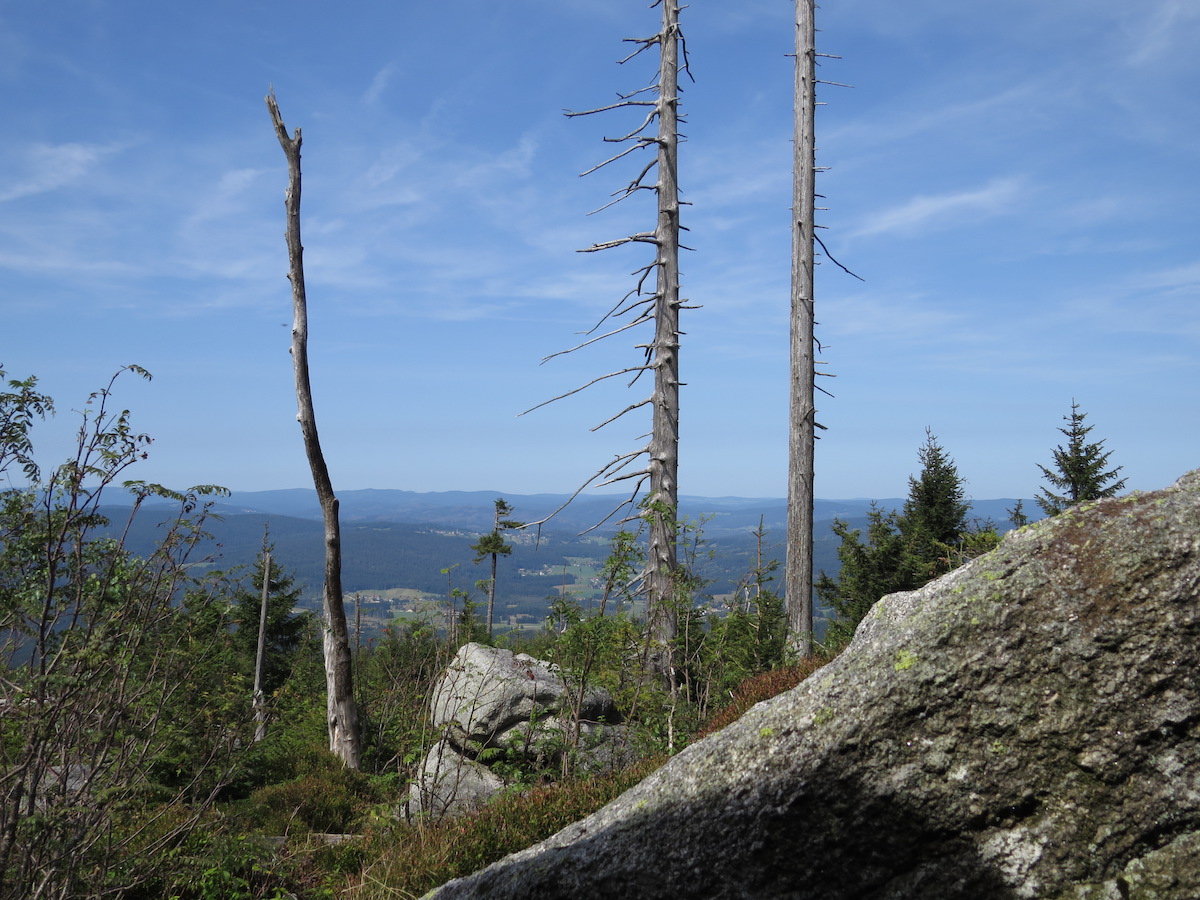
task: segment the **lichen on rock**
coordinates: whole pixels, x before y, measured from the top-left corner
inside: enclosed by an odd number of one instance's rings
[[[917,591],[888,596],[873,608],[843,655],[796,689],[753,708],[736,723],[696,744],[604,809],[538,845],[433,892],[437,898],[575,897],[932,898],[1183,899],[1200,897],[1200,483],[1197,470],[1166,490],[1099,502],[1023,529],[1007,537],[997,549]]]

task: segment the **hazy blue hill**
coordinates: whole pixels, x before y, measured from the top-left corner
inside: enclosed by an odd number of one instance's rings
[[[483,532],[491,529],[494,499],[504,497],[515,509],[514,517],[525,522],[545,518],[569,498],[562,494],[523,495],[489,491],[418,492],[398,490],[359,490],[338,493],[343,523],[365,521],[444,526]],[[680,501],[682,518],[692,521],[705,520],[705,533],[714,538],[740,533],[749,534],[762,522],[769,533],[782,535],[786,527],[786,500],[781,498],[702,497],[684,495]],[[217,510],[227,514],[266,513],[319,520],[321,512],[311,488],[255,492],[238,492],[217,504]],[[586,494],[578,497],[547,524],[544,530],[580,533],[605,518],[625,499],[625,495]],[[856,520],[865,517],[872,501],[865,498],[837,500],[815,499],[814,514],[819,536],[833,519]],[[972,518],[990,519],[1003,529],[1008,527],[1006,510],[1016,504],[1014,499],[973,500]],[[884,511],[903,508],[903,498],[886,498],[875,501]],[[612,534],[617,516],[598,532],[604,535]],[[1036,519],[1037,506],[1026,500],[1026,513]]]
[[[444,599],[451,587],[467,590],[488,574],[487,564],[474,565],[471,544],[492,527],[493,501],[501,495],[515,507],[515,517],[527,521],[546,516],[568,498],[564,494],[514,495],[485,491],[416,492],[393,490],[367,490],[341,492],[344,589],[349,593],[404,587]],[[251,566],[261,546],[264,526],[269,527],[277,559],[314,598],[319,594],[324,575],[323,525],[312,489],[236,493],[214,505],[218,515],[207,523],[212,538],[197,550],[196,560],[209,557],[211,566],[228,570]],[[618,495],[584,495],[544,526],[539,536],[531,532],[516,532],[514,553],[500,562],[497,593],[510,608],[538,616],[544,614],[548,597],[574,578],[562,575],[569,558],[604,559],[613,525],[582,538],[579,533],[607,515],[622,498]],[[761,521],[767,532],[763,546],[763,558],[783,562],[787,507],[783,499],[683,497],[683,516],[694,522],[703,519],[706,542],[696,566],[708,583],[707,594],[731,593],[754,566],[758,550],[753,533]],[[817,535],[814,545],[814,570],[836,574],[838,541],[831,528],[834,516],[857,528],[865,528],[869,499],[816,500]],[[161,522],[175,513],[175,507],[147,505],[130,530],[130,548],[139,555],[149,553],[162,534]],[[1007,512],[1015,500],[976,501],[973,516],[1007,527]],[[115,527],[123,527],[129,508],[108,508]],[[876,501],[884,511],[903,507],[901,498]],[[781,588],[782,573],[777,573],[774,587]]]
[[[348,592],[406,587],[442,597],[448,592],[448,579],[442,570],[450,567],[453,586],[466,589],[489,573],[485,565],[475,565],[470,545],[478,540],[478,533],[402,523],[348,521],[342,523],[343,587]],[[194,551],[193,561],[205,560],[215,567],[226,570],[251,566],[262,545],[264,527],[268,528],[277,561],[311,593],[318,593],[324,578],[323,523],[318,520],[262,513],[222,513],[206,522],[205,530],[212,536]],[[562,581],[561,568],[567,556],[603,557],[606,545],[596,540],[586,541],[571,534],[546,533],[536,548],[531,537],[519,537],[512,556],[505,558],[498,572],[499,592],[542,599]],[[128,545],[134,554],[149,554],[162,534],[163,509],[149,508],[138,515],[129,531]],[[115,525],[123,526],[128,509],[110,508],[105,510]],[[548,575],[520,574],[520,570],[538,571],[548,567],[559,571]]]
[[[494,500],[501,496],[515,508],[514,517],[525,522],[545,518],[566,501],[569,495],[557,494],[521,495],[490,491],[417,492],[398,490],[358,490],[338,493],[343,522],[362,520],[448,526],[485,531],[491,529]],[[768,531],[782,530],[786,524],[786,500],[781,498],[700,497],[686,495],[680,498],[681,516],[694,521],[706,517],[706,532],[717,534],[728,531],[750,531],[757,527],[761,518]],[[231,497],[218,503],[215,509],[228,514],[259,512],[319,520],[321,513],[314,492],[310,488],[254,492],[234,492]],[[547,528],[578,532],[589,528],[607,516],[626,498],[623,494],[583,494],[553,518]],[[865,514],[871,502],[866,499],[820,500],[814,502],[814,514],[817,521]],[[889,499],[878,501],[885,509],[902,506],[903,500]]]

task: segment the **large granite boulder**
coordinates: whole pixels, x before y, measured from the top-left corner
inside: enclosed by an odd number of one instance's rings
[[[918,591],[893,595],[879,602],[843,655],[792,691],[753,708],[738,722],[693,746],[609,806],[538,845],[433,892],[438,899],[481,898],[862,898],[1117,900],[1194,900],[1200,896],[1200,476],[1197,470],[1166,490],[1081,506],[1009,536],[998,549]]]
[[[410,816],[421,813],[434,819],[459,815],[477,810],[505,787],[505,781],[484,765],[465,754],[449,740],[443,739],[438,741],[423,758],[410,789],[408,812]]]
[[[594,686],[586,690],[581,697],[569,693],[568,684],[553,665],[528,655],[469,642],[461,648],[451,662],[434,692],[431,711],[433,726],[449,730],[461,747],[470,742],[492,743],[507,732],[528,722],[568,712],[573,703],[580,703],[582,720],[617,722],[620,718],[608,693]]]
[[[575,771],[598,771],[628,765],[634,753],[628,730],[607,691],[594,687],[580,688],[548,662],[507,650],[469,642],[458,651],[435,689],[431,706],[431,722],[443,735],[425,757],[411,786],[407,813],[439,817],[474,811],[510,783],[514,774],[547,771],[561,767],[563,755],[569,754]]]

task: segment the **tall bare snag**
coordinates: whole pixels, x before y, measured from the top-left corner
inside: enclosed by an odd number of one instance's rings
[[[787,545],[785,580],[789,646],[802,654],[811,651],[813,630],[812,601],[813,577],[813,502],[815,431],[814,246],[815,230],[815,49],[814,0],[795,0],[795,83],[792,252],[789,463]]]
[[[654,333],[650,343],[637,345],[645,353],[642,363],[606,374],[545,403],[567,397],[608,378],[629,375],[631,387],[647,371],[654,375],[651,396],[633,403],[595,427],[594,431],[639,408],[652,407],[652,425],[647,445],[615,457],[578,489],[632,481],[631,502],[648,486],[640,511],[649,523],[649,551],[643,576],[653,648],[650,663],[655,670],[670,675],[670,644],[676,633],[676,621],[679,404],[679,316],[683,303],[679,295],[680,206],[677,170],[679,132],[679,72],[687,69],[686,53],[679,25],[680,6],[673,0],[656,0],[662,11],[661,31],[647,38],[625,39],[637,47],[622,63],[656,46],[661,60],[655,82],[600,108],[566,114],[572,117],[630,108],[646,111],[640,125],[629,133],[604,140],[625,145],[619,152],[582,174],[589,174],[637,151],[653,148],[655,155],[604,209],[641,191],[654,191],[657,197],[656,229],[592,245],[579,252],[595,252],[638,242],[654,246],[655,260],[635,271],[636,283],[595,325],[584,342],[552,356],[564,354],[652,321]],[[646,464],[635,471],[627,468],[640,459]],[[645,290],[652,274],[654,278],[654,291]],[[656,173],[656,182],[646,183],[650,173]]]
[[[291,352],[293,359],[298,407],[298,419],[324,522],[325,563],[323,647],[327,686],[327,720],[331,750],[351,768],[360,768],[361,735],[353,688],[352,659],[341,581],[341,545],[337,501],[319,441],[312,400],[307,353],[307,311],[300,226],[301,177],[300,154],[302,136],[299,128],[289,137],[272,90],[265,99],[281,146],[288,161],[289,183],[285,196],[287,224],[286,237],[290,262],[289,280],[292,288],[294,312]]]

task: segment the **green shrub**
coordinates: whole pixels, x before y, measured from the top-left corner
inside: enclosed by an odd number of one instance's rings
[[[360,813],[377,799],[370,778],[360,772],[345,768],[332,754],[327,754],[330,764],[325,769],[308,773],[285,783],[267,786],[256,790],[247,801],[239,804],[242,819],[247,827],[278,835],[289,834],[298,829],[321,833],[343,833],[350,830]]]
[[[287,896],[287,879],[272,847],[262,838],[231,834],[226,830],[228,823],[215,816],[207,816],[180,839],[162,841],[163,837],[178,829],[173,822],[187,813],[181,806],[176,805],[159,810],[160,820],[131,821],[128,827],[141,833],[140,855],[136,857],[137,877],[130,881],[131,886],[116,894],[123,900],[278,900]]]
[[[611,776],[572,780],[529,788],[521,792],[502,795],[472,816],[419,825],[397,825],[383,831],[374,840],[382,844],[378,858],[353,880],[342,896],[364,900],[403,897],[415,898],[453,878],[466,875],[540,841],[597,810],[662,765],[666,758],[658,757]]]

